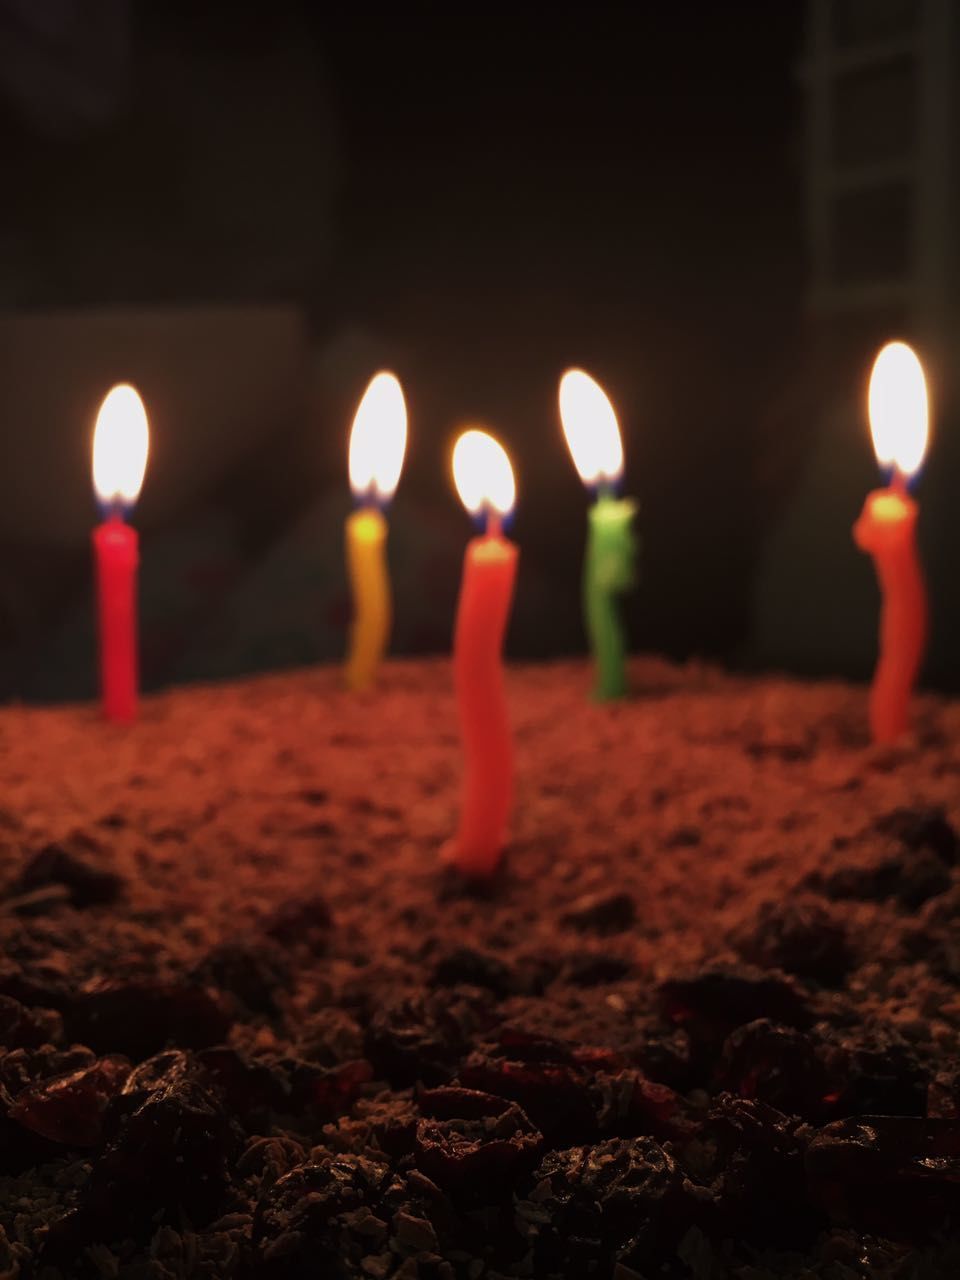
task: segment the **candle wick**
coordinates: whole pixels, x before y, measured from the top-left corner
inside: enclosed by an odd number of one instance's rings
[[[100,501],[100,510],[103,521],[110,523],[126,523],[126,510],[124,501],[119,495],[115,495],[109,499]]]
[[[493,509],[488,509],[487,517],[486,532],[487,536],[493,538],[500,538],[502,529],[501,515]]]
[[[905,494],[907,490],[907,482],[904,473],[898,468],[895,465],[891,477],[889,487],[892,492],[899,494]]]

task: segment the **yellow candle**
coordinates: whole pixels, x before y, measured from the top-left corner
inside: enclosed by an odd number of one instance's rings
[[[407,432],[406,407],[399,382],[393,374],[380,372],[370,382],[355,415],[349,444],[349,471],[351,487],[360,506],[346,520],[345,533],[347,565],[354,605],[354,614],[345,669],[346,683],[354,691],[369,688],[375,681],[378,669],[389,643],[392,614],[390,582],[386,558],[387,522],[382,510],[395,491],[403,463]]]
[[[346,521],[346,556],[355,612],[352,625],[349,652],[346,664],[346,680],[350,689],[361,690],[367,688],[373,683],[388,644],[392,617],[391,591],[386,559],[387,522],[380,511],[372,507],[362,507],[351,514]]]

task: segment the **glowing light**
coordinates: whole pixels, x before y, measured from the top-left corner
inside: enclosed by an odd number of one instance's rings
[[[582,369],[570,369],[561,378],[559,392],[560,414],[565,437],[579,475],[585,484],[612,483],[619,479],[623,469],[623,451],[619,427],[613,407],[601,386]]]
[[[922,364],[913,349],[903,342],[891,342],[882,348],[874,363],[869,384],[869,419],[876,457],[881,466],[892,466],[908,478],[920,467],[926,451],[929,433],[929,418],[927,388]]]
[[[139,495],[144,478],[149,446],[149,429],[144,405],[136,389],[128,384],[120,384],[113,387],[104,400],[98,413],[93,440],[93,485],[98,498],[102,504],[133,504]]]
[[[392,497],[400,477],[404,459],[407,437],[407,413],[401,385],[393,373],[379,371],[370,382],[357,409],[352,426],[349,445],[349,480],[354,494],[359,497],[372,495],[383,501]]]
[[[514,507],[516,492],[513,471],[506,451],[492,436],[482,430],[470,429],[458,437],[453,454],[453,471],[456,488],[465,508],[474,516],[484,510],[492,510],[500,516],[506,516]]]

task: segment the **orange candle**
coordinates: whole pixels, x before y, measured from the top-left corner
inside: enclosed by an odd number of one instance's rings
[[[516,546],[501,534],[501,521],[514,506],[515,486],[509,459],[500,445],[484,431],[470,430],[461,435],[454,449],[453,467],[456,486],[467,511],[486,518],[486,533],[469,541],[466,552],[454,636],[454,678],[461,723],[465,766],[463,801],[458,831],[447,851],[448,860],[470,877],[487,877],[497,868],[506,838],[513,797],[513,755],[502,668],[502,647],[514,590],[518,554]]]
[[[922,464],[928,440],[928,405],[926,385],[922,365],[910,346],[896,341],[885,346],[877,356],[871,376],[869,396],[870,425],[878,463],[893,470],[889,488],[871,491],[853,531],[856,545],[873,556],[881,597],[879,655],[869,699],[869,723],[874,742],[891,743],[901,737],[908,727],[910,697],[924,655],[929,621],[925,584],[916,545],[917,504],[907,492],[907,481]]]

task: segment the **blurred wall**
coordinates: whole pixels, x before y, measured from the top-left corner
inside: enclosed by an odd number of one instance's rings
[[[470,528],[449,485],[449,448],[458,425],[484,422],[506,442],[518,471],[519,502],[513,531],[522,548],[520,593],[508,649],[519,657],[583,650],[579,577],[588,501],[562,444],[556,406],[557,379],[569,363],[586,365],[610,391],[625,433],[625,490],[640,500],[641,586],[626,604],[633,644],[674,654],[742,658],[749,643],[762,553],[805,469],[824,396],[802,311],[810,243],[805,244],[800,0],[636,7],[558,3],[550,10],[493,4],[330,7],[288,0],[262,5],[60,0],[44,21],[20,0],[0,0],[17,65],[0,60],[0,133],[9,160],[10,199],[0,206],[0,289],[9,319],[0,332],[10,409],[28,420],[58,478],[48,486],[59,510],[37,521],[30,479],[2,538],[4,690],[51,696],[89,688],[89,566],[80,531],[87,517],[89,427],[103,381],[140,374],[155,422],[156,445],[142,505],[145,669],[151,683],[339,655],[349,610],[336,536],[349,501],[344,484],[345,433],[372,369],[385,364],[401,374],[411,407],[411,449],[392,517],[394,566],[407,582],[397,644],[419,652],[447,646],[461,548]],[[41,448],[6,441],[11,476]],[[48,386],[38,366],[51,362],[59,371]]]

